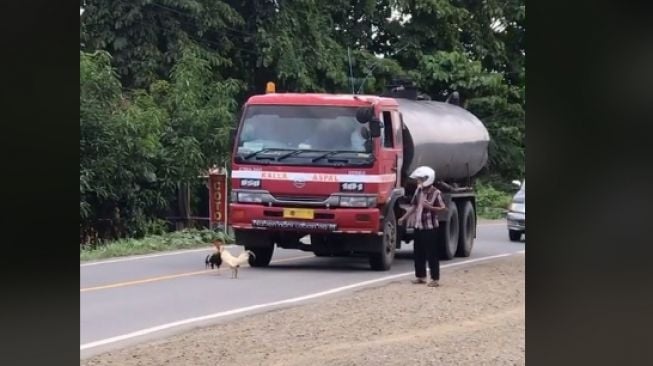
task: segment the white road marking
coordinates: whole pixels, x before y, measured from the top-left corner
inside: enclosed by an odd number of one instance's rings
[[[205,251],[215,248],[211,246],[207,246],[206,248],[202,249],[192,249],[172,251],[167,251],[163,253],[129,256],[112,259],[105,260],[101,260],[90,262],[80,263],[80,267],[94,266],[97,265],[114,263],[130,261],[160,257],[184,254]],[[503,222],[501,223],[494,223],[478,224],[477,226],[481,227],[492,226],[503,226],[507,224]],[[234,248],[238,245],[231,244],[224,247],[230,248]]]
[[[415,272],[411,271],[355,283],[348,285],[306,295],[268,303],[254,305],[206,315],[202,316],[185,319],[148,328],[117,336],[83,344],[80,345],[80,351],[89,349],[157,332],[172,328],[199,322],[228,316],[281,305],[293,304],[337,293],[352,289],[395,279],[413,274]],[[516,253],[507,253],[473,259],[442,265],[441,268],[447,268],[477,262],[500,258],[518,254],[523,254],[524,250]]]

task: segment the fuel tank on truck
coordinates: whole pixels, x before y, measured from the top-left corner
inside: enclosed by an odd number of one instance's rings
[[[436,169],[437,180],[450,181],[461,181],[474,176],[484,167],[488,159],[489,133],[481,121],[470,112],[456,105],[437,101],[396,98],[402,115],[405,128],[403,132],[404,152],[403,173],[408,174],[419,166],[425,165]]]

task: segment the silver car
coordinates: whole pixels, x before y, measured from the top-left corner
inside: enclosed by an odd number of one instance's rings
[[[525,180],[521,182],[516,180],[512,183],[519,187],[518,191],[514,196],[507,215],[507,223],[509,234],[510,241],[519,241],[525,232]]]

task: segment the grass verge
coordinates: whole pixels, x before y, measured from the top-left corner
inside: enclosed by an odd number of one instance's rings
[[[233,243],[233,238],[225,235],[224,233],[206,229],[201,230],[195,229],[189,229],[158,235],[153,235],[138,239],[123,239],[98,245],[91,247],[80,247],[80,262],[108,258],[134,255],[145,254],[164,251],[199,248],[207,246],[214,240],[221,239],[228,243]]]
[[[477,213],[480,218],[493,220],[496,219],[500,219],[505,217],[505,213],[511,203],[514,192],[507,192],[502,190],[496,189],[493,185],[480,182],[477,182],[475,187],[477,196],[476,198],[477,206]]]

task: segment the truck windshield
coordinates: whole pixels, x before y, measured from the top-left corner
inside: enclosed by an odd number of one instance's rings
[[[252,105],[247,108],[243,121],[237,150],[238,154],[252,154],[283,150],[296,151],[293,155],[297,156],[303,151],[369,153],[371,148],[367,128],[356,120],[356,108],[350,107],[274,105]]]

